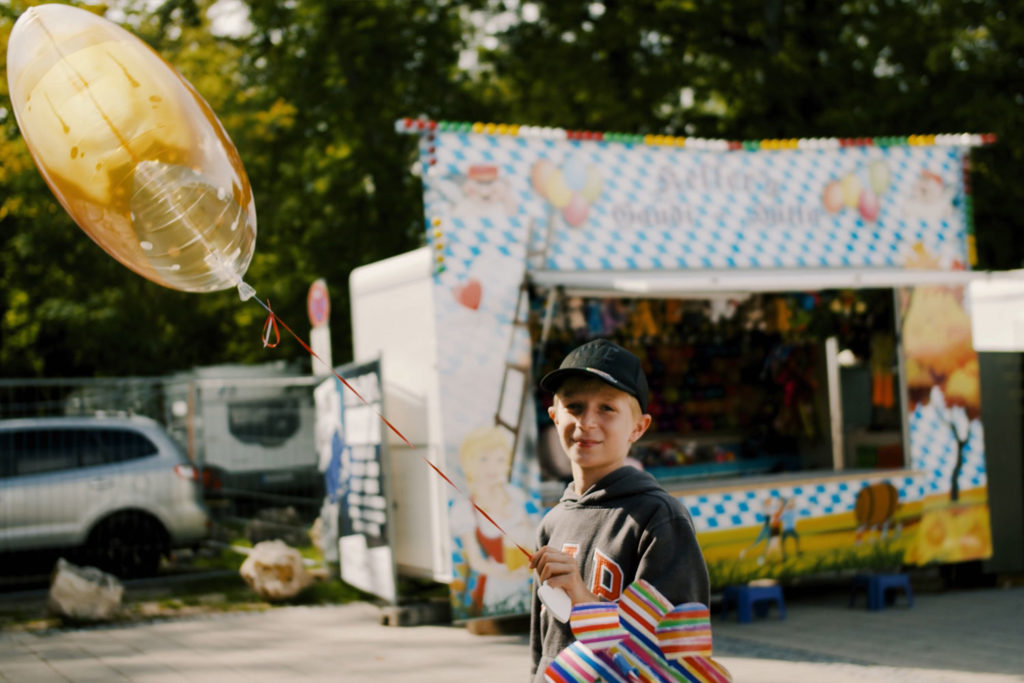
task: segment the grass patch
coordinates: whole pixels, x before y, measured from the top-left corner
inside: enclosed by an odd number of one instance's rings
[[[339,578],[337,567],[325,567],[320,549],[311,543],[295,548],[304,559],[306,567],[315,578],[314,582],[296,596],[288,600],[268,601],[259,596],[241,577],[240,569],[253,545],[247,537],[245,519],[220,519],[216,524],[214,538],[195,551],[179,551],[162,569],[163,579],[126,584],[119,615],[109,623],[126,623],[213,613],[268,610],[288,605],[340,605],[355,602],[380,602],[377,598],[346,583]],[[0,631],[38,631],[84,625],[63,620],[48,613],[46,590],[40,590],[31,597],[17,602],[0,602]],[[399,595],[419,600],[448,596],[448,587],[432,582],[401,578],[398,588]]]
[[[903,539],[890,537],[858,546],[839,547],[826,551],[817,551],[795,556],[791,553],[784,560],[773,557],[761,563],[752,560],[726,559],[708,562],[708,570],[712,588],[717,590],[729,585],[745,584],[754,579],[772,578],[782,583],[790,583],[804,576],[824,575],[854,570],[891,571],[902,566],[905,551]]]

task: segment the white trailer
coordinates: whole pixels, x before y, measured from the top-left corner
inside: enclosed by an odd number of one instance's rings
[[[319,505],[322,486],[314,440],[313,378],[282,363],[255,365],[223,365],[203,367],[172,375],[165,384],[169,428],[173,436],[186,446],[190,459],[204,471],[208,494],[266,505]]]
[[[394,529],[393,542],[395,565],[400,574],[448,583],[452,577],[451,540],[448,528],[446,483],[432,471],[426,460],[444,470],[444,437],[442,431],[433,292],[431,252],[428,248],[418,250],[354,269],[349,280],[353,337],[353,352],[356,362],[380,358],[386,418],[412,443],[411,447],[388,430],[390,489],[392,493]]]
[[[453,549],[452,512],[465,492],[456,492],[423,461],[425,457],[463,487],[462,472],[445,453],[453,450],[451,432],[444,429],[442,407],[452,397],[442,392],[442,352],[434,294],[436,267],[431,248],[423,248],[353,270],[350,281],[354,351],[356,360],[381,359],[386,417],[413,445],[412,449],[387,430],[391,455],[389,471],[393,525],[392,548],[398,573],[453,584],[459,580]],[[1009,298],[1019,307],[1019,295],[1024,270],[1003,274],[960,272],[943,274],[941,279],[969,286],[969,308],[973,310],[977,351],[1019,350],[1021,335],[1013,336],[1019,316],[1016,308],[995,309]],[[603,290],[571,274],[553,278],[549,273],[535,273],[531,279],[539,292],[602,292],[633,297],[639,288],[652,297],[692,296],[695,289],[682,272],[671,283],[655,274],[633,274],[628,285],[609,282]],[[827,470],[831,461],[836,473],[822,476],[872,482],[890,476],[893,469],[871,473],[852,469],[859,448],[899,442],[901,452],[910,452],[903,433],[835,434],[835,426],[844,424],[843,412],[830,416],[835,453],[822,455]],[[929,273],[856,271],[805,275],[771,285],[809,291],[843,287],[853,290],[867,281],[870,287],[883,289],[915,284],[929,284]],[[1009,492],[1002,497],[1013,509],[994,509],[992,534],[1002,538],[1020,527],[1020,497]],[[795,473],[760,479],[748,477],[732,487],[744,495],[780,486],[807,484]],[[669,479],[664,483],[681,497],[698,495],[731,482],[709,478],[706,486]],[[992,566],[1019,566],[1019,548],[1004,542],[1002,551],[992,555]],[[991,469],[1019,471],[1019,462],[998,453],[988,453]],[[824,386],[831,391],[848,388],[851,377],[839,378],[843,368],[834,365]],[[551,480],[540,482],[544,504],[554,503],[565,484]],[[495,404],[488,394],[494,382],[479,381],[480,403]],[[744,289],[754,290],[765,281],[743,280]],[[543,458],[546,444],[537,444],[533,457]],[[999,493],[1005,482],[996,482],[988,486]],[[829,404],[843,405],[837,396],[830,396]],[[687,469],[695,473],[701,467],[692,465]],[[870,399],[858,400],[870,408]],[[714,296],[698,290],[697,296]],[[992,426],[1000,424],[992,414]],[[850,409],[864,406],[854,402]],[[490,501],[480,500],[486,509]]]

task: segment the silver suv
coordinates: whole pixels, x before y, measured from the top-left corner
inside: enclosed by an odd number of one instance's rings
[[[67,551],[79,562],[99,567],[122,578],[152,575],[158,570],[161,557],[174,549],[196,545],[209,534],[209,521],[195,473],[182,451],[158,422],[142,417],[44,417],[0,421],[0,553]]]

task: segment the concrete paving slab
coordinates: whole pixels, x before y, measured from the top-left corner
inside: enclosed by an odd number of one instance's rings
[[[526,634],[476,636],[461,626],[442,625],[401,627],[380,625],[378,607],[360,603],[333,607],[283,607],[260,613],[223,614],[131,625],[32,633],[0,634],[0,681],[140,681],[145,683],[289,681],[373,682],[520,683],[528,680],[529,652]],[[772,616],[746,625],[714,615],[715,657],[729,669],[738,683],[913,681],[944,683],[1024,683],[1024,587],[917,594],[913,608],[897,607],[879,612],[847,607],[843,594],[799,596],[787,600],[787,619]]]
[[[789,650],[848,663],[935,671],[1024,676],[1024,587],[981,589],[917,595],[913,608],[895,607],[876,612],[860,608],[849,608],[839,595],[817,596],[791,603],[786,621],[757,620],[749,624],[715,618],[712,623],[716,644],[738,654],[743,644],[773,648],[776,654]]]
[[[6,662],[0,663],[0,681],[30,681],[34,683],[66,683],[68,679],[36,660],[29,662],[10,663]]]

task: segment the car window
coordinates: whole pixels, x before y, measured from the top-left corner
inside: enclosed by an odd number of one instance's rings
[[[0,477],[6,477],[47,473],[81,467],[89,467],[126,462],[156,454],[159,448],[148,438],[138,432],[122,429],[44,429],[5,432],[0,437]]]
[[[15,468],[14,463],[15,461],[13,448],[14,436],[13,432],[6,431],[0,433],[0,478],[9,477],[13,475]]]
[[[75,448],[76,436],[73,430],[27,430],[10,433],[10,463],[8,476],[30,475],[69,469],[77,466],[77,457]]]
[[[157,454],[158,448],[149,438],[142,434],[134,431],[105,429],[103,430],[95,430],[97,442],[102,451],[105,463],[125,462]],[[85,458],[83,452],[83,465],[86,465]]]

